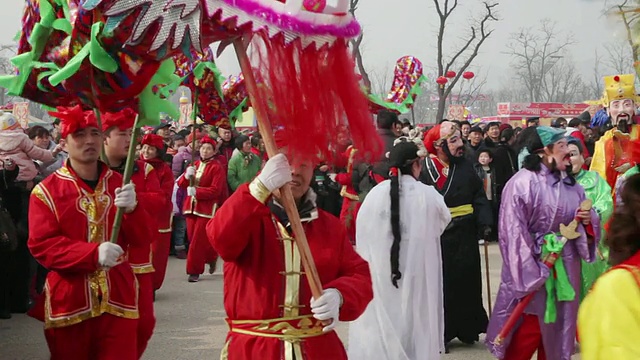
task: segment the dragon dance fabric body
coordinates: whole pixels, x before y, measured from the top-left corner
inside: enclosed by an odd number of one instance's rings
[[[188,87],[197,88],[203,120],[213,123],[223,120],[244,101],[242,81],[231,80],[228,85],[231,100],[227,104],[221,89],[221,77],[210,60],[210,45],[219,42],[221,51],[236,38],[243,37],[250,47],[252,67],[259,86],[259,96],[266,106],[272,127],[283,132],[291,140],[289,146],[293,151],[325,157],[333,156],[330,150],[337,141],[337,134],[329,130],[347,125],[356,146],[364,152],[380,151],[379,143],[370,140],[376,138],[366,96],[361,92],[353,61],[347,47],[348,39],[358,35],[361,27],[348,11],[349,1],[340,0],[335,8],[321,2],[310,7],[302,0],[277,1],[273,0],[27,0],[23,19],[23,30],[19,42],[19,55],[12,60],[17,69],[17,76],[0,78],[0,85],[9,89],[10,93],[52,107],[81,105],[85,108],[111,112],[129,108],[136,109],[144,120],[158,119],[161,112],[178,118],[177,110],[166,100],[167,93],[161,89],[185,80],[180,74],[185,63],[201,64],[201,74],[186,82]]]
[[[401,114],[408,112],[413,106],[416,96],[420,95],[422,91],[421,86],[427,79],[423,74],[423,66],[420,60],[412,56],[404,56],[397,60],[394,72],[393,84],[390,91],[384,99],[377,95],[373,94],[369,94],[370,105],[371,111],[375,113],[379,110],[385,108]]]

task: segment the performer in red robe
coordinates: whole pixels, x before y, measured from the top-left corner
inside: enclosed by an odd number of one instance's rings
[[[138,356],[142,356],[153,333],[156,321],[154,313],[153,300],[153,271],[151,245],[157,241],[159,228],[156,213],[166,205],[165,199],[166,195],[162,193],[158,178],[152,166],[141,160],[135,160],[131,181],[135,185],[141,207],[150,215],[150,221],[138,226],[146,226],[151,229],[149,248],[131,249],[128,253],[128,258],[139,282],[139,306],[140,318],[138,328]],[[107,113],[103,115],[104,150],[111,169],[122,174],[124,171],[136,115],[129,108],[117,113]]]
[[[200,154],[200,160],[195,162],[193,166],[188,167],[185,172],[178,180],[178,187],[187,188],[188,195],[183,204],[183,210],[187,223],[187,232],[190,243],[186,267],[189,282],[197,282],[200,274],[204,272],[205,264],[210,264],[209,273],[213,274],[218,256],[207,239],[206,226],[210,219],[213,218],[218,208],[228,196],[228,189],[226,165],[219,163],[217,154],[221,144],[206,135],[201,139]],[[193,178],[193,184],[190,183]]]
[[[284,155],[280,154],[270,159],[255,180],[238,188],[207,226],[208,239],[224,261],[224,303],[230,329],[222,356],[237,360],[263,359],[334,360],[348,359],[345,350],[334,328],[338,321],[353,321],[361,315],[373,297],[369,266],[354,250],[339,219],[315,207],[315,193],[309,188],[315,165],[310,161],[295,161],[292,168]],[[269,201],[270,193],[289,182],[296,200],[310,248],[324,289],[323,296],[311,301],[311,292],[302,268],[298,249],[291,236],[286,214],[277,200]],[[322,324],[321,320],[332,321],[329,325]]]
[[[340,216],[340,220],[345,227],[351,243],[355,246],[355,238],[356,230],[355,226],[357,214],[361,204],[358,194],[353,185],[353,169],[356,158],[357,150],[353,146],[349,146],[344,153],[344,158],[347,158],[346,168],[346,172],[337,174],[335,181],[341,185],[342,187],[340,194],[344,199],[343,200]]]
[[[136,331],[138,325],[137,282],[129,262],[121,255],[136,248],[149,248],[149,230],[140,224],[150,221],[146,212],[136,205],[136,194],[133,185],[122,186],[122,177],[99,160],[102,135],[92,112],[85,112],[78,106],[72,109],[62,109],[53,115],[61,120],[61,136],[65,140],[69,158],[63,167],[35,187],[31,195],[29,217],[29,248],[35,259],[50,271],[46,280],[41,311],[45,325],[45,334],[53,360],[117,359],[134,360],[138,358]],[[126,209],[117,245],[109,242],[117,206]]]
[[[172,170],[163,160],[165,146],[162,137],[158,135],[149,134],[144,136],[141,142],[141,159],[153,167],[158,178],[162,196],[164,194],[164,202],[161,208],[154,209],[154,213],[157,217],[159,232],[156,239],[152,244],[152,263],[155,271],[153,277],[153,287],[154,291],[160,289],[165,277],[170,249],[171,234],[172,230],[173,208],[171,197],[173,191],[174,181]]]

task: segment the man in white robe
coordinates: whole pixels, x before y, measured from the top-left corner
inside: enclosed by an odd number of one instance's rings
[[[440,237],[451,220],[451,216],[442,196],[435,189],[416,180],[420,173],[422,164],[420,157],[426,156],[426,151],[421,149],[410,139],[400,138],[389,155],[391,165],[390,178],[376,186],[367,196],[360,210],[356,225],[357,252],[369,263],[373,283],[374,297],[363,315],[349,326],[349,360],[438,360],[444,348],[444,322],[442,268]]]

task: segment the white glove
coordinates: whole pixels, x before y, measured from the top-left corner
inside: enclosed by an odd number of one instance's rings
[[[266,163],[261,173],[256,178],[271,192],[280,188],[292,180],[290,165],[286,157],[282,154],[277,154],[277,155],[269,159]]]
[[[331,321],[331,323],[323,328],[323,332],[328,332],[334,329],[337,325],[339,321],[339,312],[342,301],[342,297],[339,291],[333,288],[324,289],[322,296],[317,299],[311,299],[310,304],[313,315],[317,320],[326,321]]]
[[[185,175],[188,179],[193,178],[195,174],[195,167],[191,166],[188,166],[186,170]]]
[[[114,202],[117,207],[125,209],[126,213],[132,212],[135,208],[137,204],[137,198],[135,190],[135,186],[131,183],[129,183],[121,188],[117,188],[115,192],[116,196]]]
[[[196,188],[191,186],[187,187],[187,192],[188,196],[195,197],[196,195]]]
[[[99,245],[98,250],[98,262],[101,266],[110,268],[118,264],[118,260],[124,252],[122,248],[118,245],[110,242],[106,242]]]

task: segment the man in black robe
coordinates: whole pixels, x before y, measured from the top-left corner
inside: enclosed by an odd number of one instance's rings
[[[482,302],[482,283],[480,253],[477,240],[479,236],[486,237],[490,234],[493,218],[491,206],[486,197],[481,180],[475,174],[472,164],[465,157],[465,149],[459,129],[452,122],[444,122],[429,131],[425,138],[425,146],[431,155],[425,159],[421,181],[436,188],[443,195],[453,219],[441,237],[443,272],[445,331],[445,347],[448,352],[448,343],[457,337],[462,343],[471,344],[479,340],[479,334],[486,332],[488,318]]]

